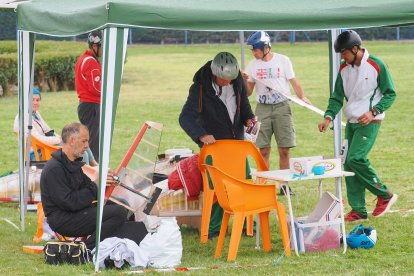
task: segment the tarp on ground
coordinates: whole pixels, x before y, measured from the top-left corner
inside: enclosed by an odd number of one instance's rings
[[[232,30],[319,30],[414,24],[414,0],[349,0],[345,1],[329,0],[314,0],[310,1],[296,0],[285,1],[273,0],[166,0],[96,0],[90,1],[80,0],[62,1],[40,0],[33,1],[19,5],[17,9],[18,17],[18,29],[33,32],[59,36],[81,34],[96,29],[108,27],[137,27],[160,28],[180,30],[207,30],[211,31]]]

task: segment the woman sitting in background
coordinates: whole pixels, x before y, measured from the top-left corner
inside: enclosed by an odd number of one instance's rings
[[[30,134],[45,144],[54,145],[58,145],[62,143],[61,137],[52,130],[43,119],[39,112],[41,99],[41,92],[37,89],[33,89],[32,115],[32,125],[33,127]],[[19,130],[19,119],[17,114],[15,118],[14,125],[14,132],[17,134]],[[30,158],[32,161],[34,158],[34,154],[31,149]]]

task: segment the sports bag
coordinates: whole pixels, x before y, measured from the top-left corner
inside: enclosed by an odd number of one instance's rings
[[[44,247],[44,259],[45,263],[55,265],[67,263],[68,264],[84,264],[90,262],[89,255],[88,251],[84,242],[78,241],[51,241],[46,243]]]

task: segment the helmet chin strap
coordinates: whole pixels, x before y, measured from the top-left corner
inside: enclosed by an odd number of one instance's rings
[[[92,49],[93,53],[96,58],[99,58],[99,52],[100,46],[97,44],[96,43],[97,47],[97,51],[95,51],[95,50],[92,46]]]
[[[264,54],[261,59],[263,60],[270,52],[270,50],[269,48],[267,53],[264,53],[264,50],[263,52]]]
[[[357,59],[357,55],[359,50],[358,48],[355,54],[355,52],[351,50],[351,51],[354,56],[354,58],[352,62],[351,61],[351,65],[353,68]]]

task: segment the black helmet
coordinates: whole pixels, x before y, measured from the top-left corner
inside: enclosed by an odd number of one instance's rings
[[[88,43],[89,45],[98,44],[100,46],[101,46],[102,36],[101,31],[93,31],[88,34]]]
[[[334,44],[334,48],[336,53],[339,53],[346,49],[350,50],[355,46],[361,47],[362,41],[360,37],[356,32],[351,30],[347,30],[347,31],[342,32],[337,38]]]

